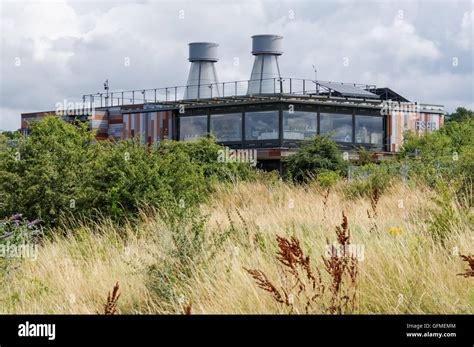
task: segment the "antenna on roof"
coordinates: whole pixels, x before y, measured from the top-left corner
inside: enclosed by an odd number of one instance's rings
[[[105,106],[108,106],[109,92],[109,82],[107,78],[106,81],[104,83],[104,89],[106,92],[105,102]]]
[[[315,65],[313,63],[312,66],[315,74],[315,78],[314,82],[315,84],[316,94],[319,94],[318,82],[316,81],[318,81],[317,76],[317,69]]]

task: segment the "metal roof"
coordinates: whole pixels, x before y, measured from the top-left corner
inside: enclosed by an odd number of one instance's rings
[[[319,85],[327,88],[336,92],[340,94],[344,97],[360,97],[364,98],[381,99],[378,95],[348,84],[344,84],[327,82],[322,82],[318,81]]]

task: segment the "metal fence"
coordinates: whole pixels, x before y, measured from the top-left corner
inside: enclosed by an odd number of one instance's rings
[[[320,83],[327,83],[351,86],[365,90],[372,90],[376,88],[376,85],[371,85],[351,83],[318,81],[306,79],[288,78],[282,77],[269,79],[236,81],[188,86],[178,86],[161,88],[124,91],[118,91],[90,94],[83,95],[82,100],[87,106],[91,108],[154,103],[164,103],[168,102],[173,103],[185,100],[186,91],[190,88],[209,88],[209,92],[210,98],[248,96],[248,89],[249,83],[265,83],[266,90],[271,92],[262,95],[274,94],[303,95],[318,95],[322,93],[330,94],[331,90]]]

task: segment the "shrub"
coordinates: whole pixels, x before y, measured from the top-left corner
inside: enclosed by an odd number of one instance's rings
[[[32,131],[28,137],[20,139],[18,149],[7,147],[4,136],[0,141],[0,218],[8,216],[19,210],[24,212],[27,217],[40,219],[48,226],[55,226],[65,216],[86,216],[98,219],[102,216],[108,216],[117,221],[135,217],[142,206],[158,207],[162,210],[169,207],[172,211],[177,206],[193,207],[204,201],[211,191],[214,183],[220,181],[233,181],[241,179],[252,179],[255,175],[255,170],[247,163],[218,163],[218,151],[222,149],[212,138],[191,142],[181,142],[165,141],[154,147],[143,144],[137,139],[117,142],[105,141],[94,143],[93,136],[85,124],[72,125],[56,117],[48,117],[43,120],[32,124]]]
[[[337,172],[333,171],[325,170],[321,170],[316,180],[317,184],[322,188],[329,189],[327,188],[332,188],[341,178],[341,177]]]
[[[356,160],[354,164],[360,166],[366,165],[368,164],[375,163],[376,159],[373,152],[370,151],[363,147],[358,147],[356,152],[357,152],[358,159]]]
[[[35,122],[32,127],[33,131],[29,137],[20,139],[18,149],[10,149],[1,153],[0,168],[0,193],[4,202],[0,212],[2,217],[6,217],[18,211],[24,212],[27,218],[39,218],[48,224],[57,221],[61,214],[70,204],[71,200],[79,195],[80,184],[84,176],[83,168],[90,156],[90,144],[92,140],[92,135],[87,129],[85,125],[72,125],[53,117],[49,117],[41,121]]]
[[[335,171],[339,173],[343,173],[346,167],[346,164],[342,157],[340,150],[337,144],[326,135],[316,136],[311,140],[304,142],[298,151],[294,154],[284,159],[284,163],[286,167],[287,177],[297,182],[305,182],[314,177],[319,175],[323,170],[328,171]]]
[[[451,232],[459,228],[464,220],[468,220],[470,214],[473,215],[469,210],[461,208],[459,201],[456,196],[456,192],[460,189],[453,184],[448,185],[445,181],[440,181],[437,185],[437,193],[432,199],[436,206],[436,208],[431,209],[429,214],[430,220],[428,221],[429,225],[429,230],[434,240],[439,241],[444,244],[445,240]]]
[[[390,185],[395,177],[394,172],[394,167],[383,163],[379,164],[370,164],[353,168],[351,175],[352,176],[344,188],[344,192],[347,197],[351,198],[364,197],[368,197],[372,198],[375,194],[382,194]]]
[[[451,182],[457,182],[459,188],[456,195],[468,201],[470,206],[472,206],[472,192],[469,188],[474,180],[474,119],[471,117],[466,117],[456,121],[448,122],[446,126],[435,132],[418,137],[411,133],[407,134],[404,144],[398,157],[399,162],[404,161],[409,165],[411,176],[417,177],[421,179],[431,187],[436,188],[440,181]]]
[[[215,138],[211,136],[207,138],[201,138],[197,141],[165,141],[161,142],[157,149],[161,155],[168,155],[172,156],[177,153],[182,153],[186,154],[191,162],[196,163],[203,168],[203,174],[207,179],[217,181],[229,181],[254,179],[256,171],[251,167],[250,163],[229,162],[223,163],[218,161],[219,151],[222,151],[226,148],[217,144]]]

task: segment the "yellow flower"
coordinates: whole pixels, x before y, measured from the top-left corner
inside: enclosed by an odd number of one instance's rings
[[[388,233],[393,234],[400,234],[404,231],[403,230],[402,228],[391,228],[387,230]]]

